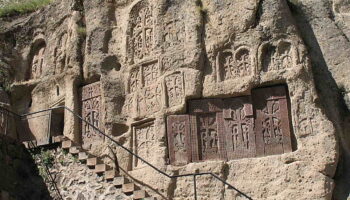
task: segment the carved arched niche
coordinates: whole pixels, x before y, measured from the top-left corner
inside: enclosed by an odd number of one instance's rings
[[[290,42],[288,41],[281,40],[281,41],[262,44],[259,51],[260,56],[259,61],[259,66],[260,64],[259,70],[261,70],[264,72],[274,71],[285,70],[291,68],[296,65],[297,65],[298,59],[297,55],[298,55],[296,47]]]
[[[224,50],[218,52],[216,60],[217,72],[217,77],[218,81],[223,81],[238,78],[250,76],[254,74],[254,58],[253,56],[250,48],[246,46],[241,46],[237,48],[227,48]]]
[[[154,44],[154,23],[153,10],[151,5],[146,1],[141,1],[134,5],[130,12],[130,16],[128,28],[127,33],[127,56],[131,64],[132,63],[142,60],[150,55],[152,51]]]
[[[40,40],[35,41],[30,51],[28,60],[29,68],[27,75],[27,80],[36,79],[37,79],[41,78],[45,64],[44,56],[45,54],[46,44],[44,40],[42,39],[38,39]]]

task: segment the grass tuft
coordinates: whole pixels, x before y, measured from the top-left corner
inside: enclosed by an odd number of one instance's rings
[[[79,35],[79,36],[84,37],[86,36],[86,27],[79,26],[77,29],[77,31]]]
[[[8,1],[0,0],[0,17],[7,17],[32,12],[41,8],[51,3],[54,0],[26,0]]]

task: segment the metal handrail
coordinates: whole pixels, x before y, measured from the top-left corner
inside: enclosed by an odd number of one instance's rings
[[[84,122],[96,130],[97,132],[110,140],[133,156],[145,163],[159,173],[171,179],[185,177],[193,177],[194,185],[194,192],[195,200],[197,200],[197,196],[196,179],[197,176],[210,175],[229,187],[229,189],[232,189],[244,197],[250,200],[254,200],[253,199],[244,193],[215,174],[211,172],[197,173],[186,174],[180,175],[170,175],[165,172],[164,172],[136,154],[134,153],[129,149],[120,144],[110,136],[106,134],[100,130],[95,126],[89,122],[69,108],[65,106],[59,106],[51,108],[42,110],[30,113],[19,115],[10,111],[8,111],[18,116],[23,117],[49,111],[52,111],[58,109],[62,109],[62,108],[68,111],[83,122]]]

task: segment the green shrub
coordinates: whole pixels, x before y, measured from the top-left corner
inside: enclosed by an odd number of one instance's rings
[[[42,151],[41,154],[42,163],[47,166],[50,167],[52,167],[54,163],[54,158],[51,152],[49,151]]]
[[[10,1],[4,2],[0,1],[0,17],[11,16],[15,15],[20,14],[28,13],[34,11],[47,5],[53,1],[54,0],[21,0],[19,1],[14,1],[8,2]]]

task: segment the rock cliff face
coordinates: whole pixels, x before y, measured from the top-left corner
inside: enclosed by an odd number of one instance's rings
[[[26,113],[59,106],[67,106],[106,134],[166,173],[174,175],[198,172],[212,172],[253,199],[347,199],[349,195],[350,138],[349,133],[350,84],[348,80],[350,45],[350,2],[346,0],[193,0],[189,1],[173,0],[97,0],[91,1],[66,0],[54,2],[49,6],[34,13],[12,19],[4,18],[0,20],[0,58],[12,84],[8,89],[12,110],[18,113]],[[108,146],[116,153],[120,167],[145,186],[148,193],[166,199],[193,199],[193,177],[168,179],[106,138],[86,123],[82,123],[67,110],[58,109],[54,111],[25,118],[17,128],[25,130],[23,134],[14,137],[22,141],[37,140],[39,144],[47,144],[49,136],[64,135],[99,157],[110,154]],[[197,176],[197,193],[199,199],[244,199],[245,197],[210,176]],[[96,199],[74,190],[65,190],[64,195],[72,199]]]

